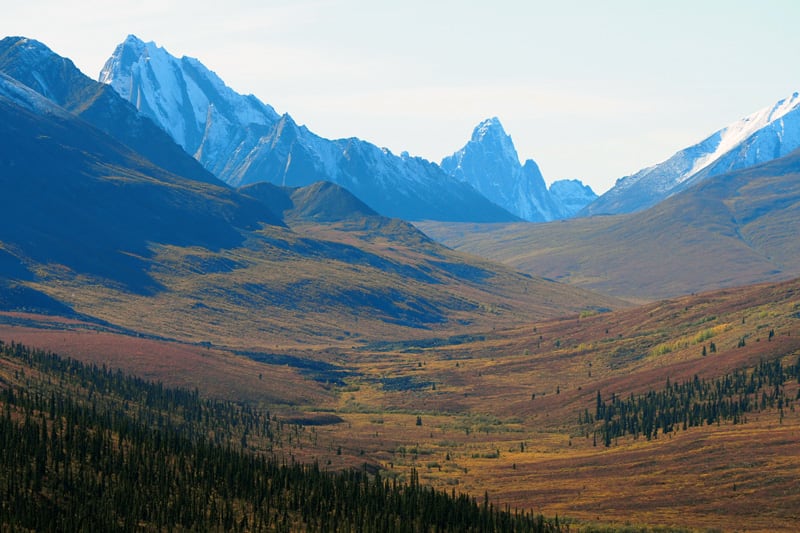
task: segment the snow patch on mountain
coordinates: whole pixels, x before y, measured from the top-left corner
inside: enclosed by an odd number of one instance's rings
[[[223,159],[233,144],[238,145],[247,136],[246,128],[269,128],[280,118],[273,108],[261,102],[256,97],[239,95],[225,84],[215,73],[209,70],[196,59],[188,57],[176,58],[153,42],[144,42],[130,34],[123,43],[118,46],[101,71],[99,81],[110,85],[120,94],[167,131],[175,141],[213,172],[218,174],[224,164]]]
[[[758,131],[779,120],[777,131],[779,141],[783,141],[785,126],[781,118],[800,107],[800,96],[796,91],[791,97],[781,100],[773,106],[762,109],[732,124],[716,133],[713,138],[718,139],[718,143],[714,151],[698,159],[688,174],[693,175],[707,167],[750,137]]]
[[[622,213],[638,211],[649,207],[709,177],[759,164],[783,156],[800,147],[800,95],[796,92],[789,97],[749,115],[721,129],[702,141],[678,152],[663,162],[641,170],[634,174],[617,180],[615,186],[582,211],[581,215]]]

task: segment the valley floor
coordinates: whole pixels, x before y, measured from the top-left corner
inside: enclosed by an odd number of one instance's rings
[[[305,424],[305,430],[273,452],[335,470],[369,464],[380,468],[384,477],[409,480],[414,469],[423,483],[517,509],[534,510],[581,528],[638,526],[736,531],[794,531],[800,517],[800,410],[800,314],[800,281],[684,297],[612,313],[590,313],[474,335],[320,349],[297,348],[277,358],[257,360],[214,347],[124,335],[74,321],[19,315],[3,315],[0,338],[42,347],[177,386],[197,388],[204,394],[268,407],[288,422]],[[638,428],[621,430],[623,410],[636,407]],[[656,431],[646,428],[647,420],[655,421]]]

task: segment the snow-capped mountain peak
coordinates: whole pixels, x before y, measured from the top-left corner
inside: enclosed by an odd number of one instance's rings
[[[725,154],[733,149],[755,133],[800,107],[800,97],[796,91],[791,97],[781,100],[774,105],[762,109],[728,126],[717,132],[719,141],[715,150],[697,160],[691,170],[680,178],[684,179],[699,172],[721,158]]]
[[[519,162],[519,157],[511,137],[505,131],[500,121],[496,116],[483,121],[474,128],[470,142],[475,143],[479,143],[483,146],[485,150],[492,150],[496,152],[506,160]]]
[[[751,166],[784,156],[800,147],[800,95],[796,92],[790,96],[745,117],[719,130],[700,142],[678,152],[663,162],[619,179],[614,187],[587,207],[581,215],[622,213],[638,211],[652,206],[668,197],[710,177]]]
[[[218,160],[232,142],[241,142],[242,133],[237,133],[238,126],[243,125],[269,128],[280,118],[273,108],[264,104],[254,97],[240,95],[227,86],[219,77],[196,59],[185,56],[179,59],[173,56],[164,48],[153,42],[146,42],[130,34],[117,48],[101,70],[99,81],[110,85],[122,96],[131,102],[142,112],[156,121],[188,152],[195,155],[212,172],[219,172],[224,162]]]
[[[467,182],[489,199],[525,220],[540,222],[571,216],[575,211],[573,203],[580,202],[581,195],[569,195],[570,206],[561,203],[560,198],[550,194],[537,164],[530,158],[521,165],[518,154],[511,138],[505,131],[498,117],[492,117],[481,122],[474,128],[470,141],[461,149],[442,160],[441,166],[448,173],[459,180]]]
[[[130,34],[126,38],[117,48],[112,56],[104,65],[100,73],[98,81],[112,86],[123,97],[130,100],[131,88],[130,84],[121,83],[116,81],[115,76],[121,76],[125,80],[123,73],[128,72],[140,56],[144,55],[148,55],[147,46],[144,42],[134,35]]]
[[[333,140],[324,139],[297,124],[287,115],[281,116],[253,96],[239,95],[197,59],[186,57],[176,58],[154,43],[146,43],[130,35],[114,52],[100,74],[100,81],[108,83],[146,116],[163,128],[207,169],[232,186],[241,186],[264,181],[287,186],[304,186],[320,180],[327,180],[343,186],[381,214],[413,220],[422,219],[488,221],[515,220],[514,216],[485,198],[471,187],[445,174],[440,167],[422,159],[398,156],[356,138]]]
[[[479,141],[490,135],[500,135],[505,136],[507,135],[498,117],[494,117],[488,118],[482,121],[474,128],[471,140],[475,141]]]

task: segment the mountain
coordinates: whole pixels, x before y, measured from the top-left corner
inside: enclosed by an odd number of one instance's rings
[[[408,226],[404,230],[328,184],[315,185],[289,195],[301,221],[313,222],[294,232],[259,199],[218,183],[208,183],[170,173],[25,85],[0,74],[0,197],[6,199],[0,231],[0,301],[5,309],[76,314],[142,334],[264,350],[268,343],[351,342],[351,334],[367,339],[424,335],[431,331],[479,330],[515,317],[548,316],[595,307],[616,306],[618,302],[577,289],[516,273],[505,267],[448,250]],[[350,217],[360,209],[365,219],[382,221],[357,224],[358,234],[344,226],[329,229],[314,219],[339,220],[339,207]]]
[[[344,188],[330,182],[318,182],[305,187],[280,187],[267,182],[262,182],[243,187],[239,190],[264,202],[273,212],[281,214],[284,219],[326,223],[367,218],[377,218],[381,216],[358,199]]]
[[[541,222],[570,217],[596,197],[588,187],[581,185],[581,189],[571,189],[565,184],[557,186],[556,193],[548,189],[536,163],[530,159],[521,164],[511,138],[504,130],[498,118],[494,117],[483,121],[474,129],[470,141],[460,150],[442,160],[441,167],[445,172],[459,180],[468,183],[492,201],[524,220]]]
[[[565,179],[553,182],[548,189],[551,197],[559,209],[559,214],[558,219],[563,219],[572,218],[582,209],[598,198],[597,194],[587,185],[576,179]]]
[[[133,103],[142,114],[151,118],[173,137],[175,141],[213,173],[228,181],[225,168],[231,153],[245,145],[255,143],[277,123],[280,117],[270,106],[264,104],[252,95],[244,96],[238,94],[224,84],[220,78],[195,59],[189,57],[175,58],[153,43],[145,43],[130,34],[116,49],[101,71],[99,81],[109,85],[125,99]]]
[[[287,115],[280,116],[270,107],[253,96],[242,96],[226,86],[220,78],[195,59],[186,57],[176,58],[153,42],[145,43],[131,35],[118,46],[101,71],[99,80],[109,85],[172,135],[173,139],[220,179],[236,187],[264,181],[283,186],[300,187],[319,181],[330,181],[346,188],[371,207],[384,215],[409,219],[508,221],[516,217],[489,201],[469,186],[448,176],[436,164],[404,154],[400,156],[356,138],[329,140],[316,135]]]
[[[279,213],[290,228],[304,235],[322,239],[353,243],[361,247],[368,247],[382,243],[393,249],[399,246],[435,257],[441,257],[441,247],[412,224],[398,218],[390,219],[377,213],[347,190],[331,182],[318,182],[305,187],[281,187],[263,182],[242,187],[239,191],[263,202],[272,212]],[[482,276],[481,271],[463,266],[459,266],[454,269],[463,273],[465,278]],[[420,278],[421,272],[409,268],[406,273],[412,278]],[[399,266],[382,263],[383,267],[390,271],[397,271]],[[382,264],[376,259],[372,259],[372,265]],[[453,270],[452,266],[447,266],[448,271]],[[378,248],[379,254],[385,253]],[[439,262],[439,266],[446,264]]]
[[[425,232],[449,246],[507,264],[522,271],[563,281],[617,296],[638,300],[664,298],[703,290],[785,279],[800,275],[800,249],[796,237],[800,230],[800,149],[789,155],[745,169],[710,177],[648,209],[634,213],[603,217],[579,218],[550,224],[471,225],[418,224]]]
[[[452,176],[471,185],[489,199],[525,220],[534,221],[546,221],[556,218],[557,208],[548,194],[546,185],[537,165],[533,160],[527,160],[524,165],[520,165],[519,158],[510,136],[506,133],[497,117],[482,121],[474,130],[471,139],[463,148],[452,155],[443,159],[441,163],[442,169]]]
[[[167,172],[59,106],[4,74],[0,74],[0,190],[4,199],[4,222],[0,228],[0,245],[26,273],[19,280],[47,279],[46,269],[53,268],[68,276],[88,276],[102,283],[109,283],[135,293],[149,294],[161,288],[147,270],[148,259],[152,256],[151,243],[180,246],[202,246],[212,249],[240,246],[244,241],[243,231],[256,229],[265,224],[283,224],[262,203],[241,195],[220,183],[206,183]]]
[[[74,113],[95,127],[144,156],[160,167],[176,174],[211,183],[218,183],[217,179],[189,156],[158,126],[142,115],[128,102],[107,86],[92,80],[80,72],[71,61],[58,55],[38,41],[22,37],[6,37],[0,41],[0,70],[68,111]]]
[[[796,91],[793,95],[727,126],[697,144],[681,150],[665,161],[618,180],[614,187],[580,212],[581,216],[635,212],[654,205],[668,197],[710,177],[762,163],[787,155],[800,146],[800,95]]]

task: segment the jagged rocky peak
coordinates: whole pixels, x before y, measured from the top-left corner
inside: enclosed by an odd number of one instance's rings
[[[280,116],[270,107],[251,95],[240,95],[224,83],[222,79],[196,59],[185,56],[178,58],[153,42],[146,42],[130,34],[115,50],[100,72],[99,81],[111,85],[115,90],[168,132],[188,153],[192,154],[210,170],[216,174],[225,162],[219,160],[232,143],[239,144],[246,132],[241,131],[242,126],[269,128]]]
[[[115,77],[120,77],[124,80],[130,81],[130,76],[125,75],[131,71],[133,65],[139,58],[148,56],[147,45],[140,39],[130,33],[122,43],[118,45],[111,56],[105,63],[99,75],[98,81],[111,85],[123,97],[130,100],[131,88],[130,83],[124,83],[116,82]],[[153,47],[155,43],[150,42]]]
[[[130,35],[115,51],[101,73],[100,80],[110,84],[142,113],[164,129],[179,144],[208,170],[227,183],[236,187],[266,181],[277,185],[302,186],[325,179],[343,186],[372,208],[384,215],[412,220],[507,221],[516,219],[512,214],[482,196],[470,186],[445,174],[440,167],[418,158],[400,157],[357,138],[333,140],[322,138],[294,122],[289,115],[281,116],[255,97],[238,94],[196,59],[185,57],[178,59],[153,43],[145,43]]]
[[[498,118],[494,117],[482,121],[474,128],[470,141],[462,148],[451,156],[443,158],[441,166],[449,173],[475,186],[479,184],[472,175],[477,170],[481,172],[486,170],[487,164],[505,168],[507,174],[520,166],[519,157],[511,137],[507,134]],[[477,166],[485,167],[480,169],[468,168]]]
[[[474,130],[472,135],[471,142],[478,143],[486,147],[499,148],[501,153],[505,155],[509,158],[519,162],[519,158],[511,137],[505,131],[500,121],[497,117],[492,117],[481,122]]]
[[[454,177],[469,184],[493,202],[521,218],[531,221],[545,221],[554,219],[557,210],[549,197],[546,186],[537,165],[531,160],[522,165],[511,138],[505,131],[500,121],[496,116],[483,121],[474,128],[470,141],[466,145],[451,156],[444,158],[441,163],[443,170]]]
[[[570,217],[596,198],[595,194],[578,180],[573,180],[574,184],[557,185],[555,189],[548,189],[538,165],[533,159],[528,159],[522,164],[512,140],[496,116],[484,120],[474,128],[470,141],[463,148],[442,160],[441,167],[450,175],[468,183],[491,200],[523,219],[535,222],[542,222]]]

